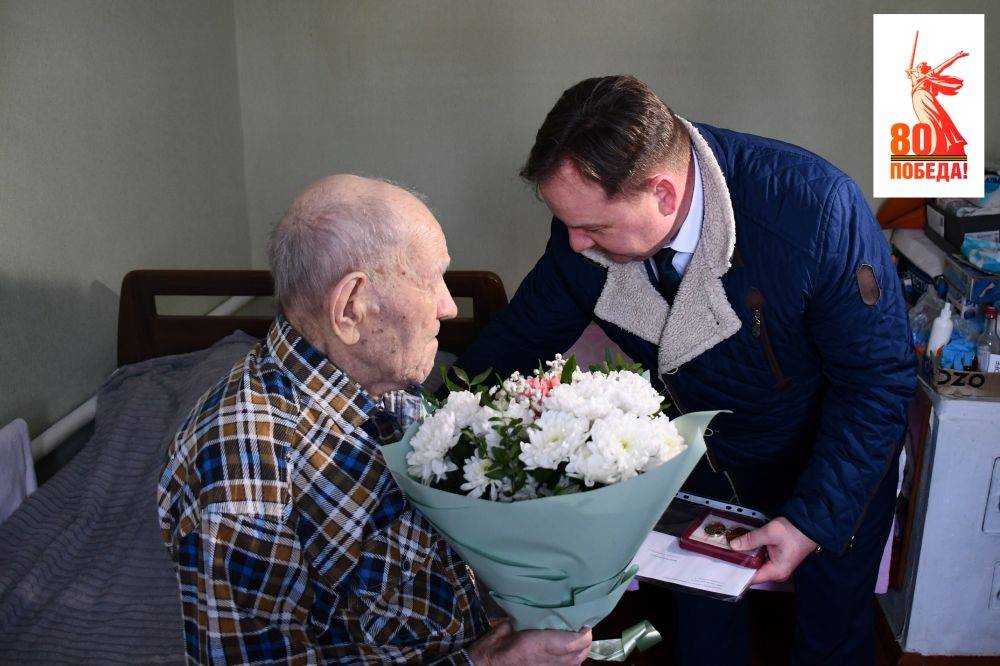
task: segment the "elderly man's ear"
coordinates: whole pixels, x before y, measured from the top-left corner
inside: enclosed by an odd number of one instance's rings
[[[361,328],[366,318],[378,313],[378,306],[373,297],[370,280],[364,272],[356,271],[345,276],[329,291],[327,312],[330,327],[335,336],[345,345],[354,345],[361,339]]]

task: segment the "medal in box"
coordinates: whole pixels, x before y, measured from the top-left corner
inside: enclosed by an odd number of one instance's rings
[[[736,514],[714,509],[708,509],[686,529],[679,542],[681,548],[750,568],[759,569],[764,563],[766,557],[764,548],[759,548],[749,551],[735,551],[730,545],[730,541],[762,526],[763,522]]]

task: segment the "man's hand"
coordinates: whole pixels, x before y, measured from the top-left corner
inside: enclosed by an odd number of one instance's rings
[[[778,517],[759,528],[729,542],[733,549],[739,551],[751,550],[762,546],[766,547],[769,559],[755,574],[752,583],[759,583],[775,581],[780,582],[787,580],[798,566],[808,555],[816,550],[817,544],[799,530],[784,517]]]
[[[514,632],[509,621],[503,621],[472,645],[469,650],[469,654],[476,666],[524,666],[537,664],[543,666],[579,666],[589,655],[592,640],[590,628],[585,628],[578,632],[547,630],[531,630]]]

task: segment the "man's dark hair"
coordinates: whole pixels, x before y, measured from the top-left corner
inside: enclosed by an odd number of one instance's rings
[[[689,157],[690,137],[673,112],[642,81],[629,74],[585,79],[565,91],[548,114],[539,130],[527,161],[520,173],[521,177],[537,186],[543,183],[568,159],[576,166],[581,174],[601,185],[610,198],[621,194],[636,186],[657,167],[679,172],[686,168]]]

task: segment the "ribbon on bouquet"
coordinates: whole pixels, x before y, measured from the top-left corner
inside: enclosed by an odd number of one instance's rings
[[[650,622],[644,620],[625,630],[620,639],[609,639],[593,641],[588,658],[597,661],[624,662],[634,649],[644,651],[660,642],[663,638]]]

